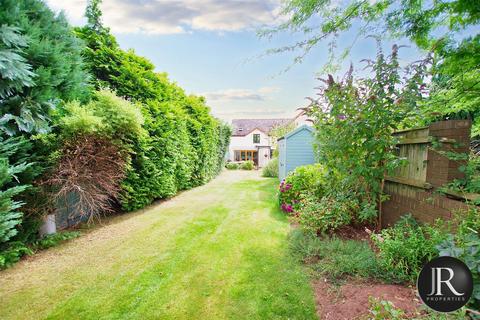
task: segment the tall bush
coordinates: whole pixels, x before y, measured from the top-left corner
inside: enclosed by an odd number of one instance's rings
[[[37,238],[38,217],[43,211],[33,203],[42,200],[37,193],[38,187],[25,188],[26,185],[33,185],[35,180],[52,165],[57,152],[58,140],[55,134],[45,134],[52,130],[53,118],[62,111],[63,102],[74,99],[87,100],[89,95],[88,74],[83,69],[83,63],[81,55],[82,44],[74,35],[64,16],[54,14],[42,0],[5,0],[1,2],[0,19],[0,103],[2,111],[0,115],[0,157],[2,176],[0,186],[3,229],[6,225],[10,232],[1,231],[9,239],[0,245],[0,267],[8,266],[29,251],[25,246]]]
[[[396,140],[392,135],[393,131],[410,122],[418,109],[415,101],[421,98],[421,90],[425,63],[421,62],[402,70],[398,62],[398,48],[394,45],[391,56],[386,56],[379,50],[376,60],[368,63],[373,74],[363,79],[355,79],[351,70],[342,81],[335,81],[332,75],[325,80],[326,86],[321,90],[319,99],[313,100],[310,111],[315,120],[316,140],[319,146],[319,162],[338,176],[340,183],[331,187],[340,188],[341,194],[349,193],[354,195],[359,204],[355,219],[362,221],[373,221],[383,200],[383,176],[402,162],[395,155]]]
[[[22,142],[21,139],[15,138],[11,138],[5,141],[0,141],[0,250],[4,245],[5,243],[15,236],[18,232],[18,227],[22,221],[23,213],[17,210],[24,204],[21,202],[16,200],[15,197],[26,189],[28,185],[19,185],[14,183],[16,175],[24,171],[28,168],[29,164],[25,163],[11,163],[11,159],[9,159],[9,155],[11,156],[16,148],[18,148]]]
[[[57,166],[45,183],[51,187],[54,206],[66,205],[73,211],[75,215],[91,222],[100,219],[101,215],[113,211],[113,206],[121,190],[120,183],[125,175],[125,158],[121,149],[110,140],[96,135],[82,135],[66,142],[62,150],[62,155]]]
[[[148,134],[135,149],[135,153],[127,178],[123,183],[124,193],[122,197],[122,204],[124,209],[131,210],[143,207],[156,199],[173,196],[178,190],[187,189],[192,185],[190,180],[193,164],[193,150],[190,144],[186,125],[184,112],[171,104],[151,100],[144,106],[146,116],[145,127]]]
[[[123,192],[121,198],[123,210],[132,210],[144,207],[156,199],[173,196],[179,191],[203,184],[218,174],[223,166],[225,154],[229,143],[230,128],[211,116],[203,98],[186,95],[183,89],[170,81],[165,73],[155,73],[153,64],[145,58],[136,55],[133,50],[125,51],[120,48],[108,28],[104,27],[101,21],[100,0],[91,0],[87,8],[88,25],[76,29],[77,36],[85,41],[87,47],[83,53],[89,70],[94,77],[93,84],[98,88],[109,88],[118,95],[139,104],[145,119],[143,127],[147,134],[139,136],[133,147],[131,162],[125,179],[122,183]]]
[[[82,46],[80,41],[73,35],[72,30],[63,15],[55,15],[42,0],[3,0],[0,15],[0,55],[5,58],[0,60],[0,71],[2,78],[0,101],[3,113],[0,121],[4,129],[11,135],[18,131],[29,132],[46,132],[49,128],[50,122],[49,117],[51,109],[59,106],[61,100],[83,99],[88,96],[88,89],[87,84],[88,74],[83,71],[83,62],[81,56]]]
[[[126,175],[132,155],[138,142],[146,133],[142,127],[144,120],[139,107],[117,96],[109,91],[99,91],[94,94],[92,99],[86,106],[76,102],[68,103],[65,108],[65,113],[59,120],[60,134],[63,144],[58,164],[44,183],[50,187],[54,205],[68,201],[74,202],[69,204],[78,215],[86,217],[91,220],[97,218],[103,213],[112,211],[112,205],[120,198],[122,182]]]
[[[277,156],[276,158],[271,159],[267,164],[262,170],[262,176],[265,177],[278,177],[278,168],[279,164]]]
[[[31,145],[24,137],[17,137],[4,140],[0,139],[0,269],[7,267],[19,260],[21,256],[31,251],[25,246],[25,241],[31,230],[23,230],[27,226],[21,224],[25,222],[25,215],[22,209],[24,203],[21,196],[30,186],[24,183],[19,183],[17,179],[23,176],[31,177],[31,173],[27,172],[32,170],[32,165],[26,161],[25,153],[31,150]],[[35,225],[31,225],[28,229],[36,230]]]

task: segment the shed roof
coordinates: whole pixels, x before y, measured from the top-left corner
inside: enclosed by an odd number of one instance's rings
[[[282,119],[233,119],[232,122],[233,132],[233,136],[243,136],[247,135],[254,130],[257,129],[266,133],[267,134],[275,127],[281,125],[285,125],[291,122],[293,119]]]
[[[287,139],[292,136],[295,135],[304,130],[308,130],[308,131],[312,132],[315,130],[311,127],[306,125],[301,125],[303,126],[300,126],[294,130],[290,132],[284,136],[276,140],[279,141],[283,139]]]

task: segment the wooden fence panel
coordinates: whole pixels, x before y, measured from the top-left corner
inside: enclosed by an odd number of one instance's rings
[[[464,202],[452,199],[434,192],[436,188],[443,186],[455,179],[462,178],[464,174],[458,169],[464,163],[450,159],[438,151],[452,151],[462,153],[469,151],[471,121],[467,120],[451,120],[434,123],[430,126],[399,131],[393,134],[398,138],[397,155],[406,159],[407,163],[397,169],[390,175],[385,178],[386,182],[384,192],[389,195],[389,199],[382,204],[382,220],[384,226],[392,225],[400,216],[410,213],[418,220],[426,222],[432,222],[438,218],[449,219],[456,210],[469,208]]]

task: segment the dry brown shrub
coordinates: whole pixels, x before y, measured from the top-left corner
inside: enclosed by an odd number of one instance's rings
[[[125,153],[109,139],[91,135],[76,138],[66,142],[62,150],[62,156],[56,168],[44,183],[52,190],[52,200],[56,203],[68,203],[73,209],[73,214],[88,218],[88,222],[100,219],[101,215],[113,211],[113,206],[121,190],[120,183],[125,176],[126,168]],[[71,194],[75,195],[74,204],[71,203]]]

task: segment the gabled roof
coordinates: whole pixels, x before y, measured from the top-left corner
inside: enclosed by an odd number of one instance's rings
[[[308,131],[312,132],[315,130],[311,127],[306,125],[301,125],[303,126],[300,126],[294,130],[290,132],[284,136],[276,140],[279,141],[283,139],[287,139],[292,136],[304,130],[308,130]]]
[[[257,129],[266,133],[267,134],[275,127],[281,125],[285,125],[291,122],[293,119],[233,119],[232,122],[233,132],[233,136],[243,136],[247,135],[254,130]]]

